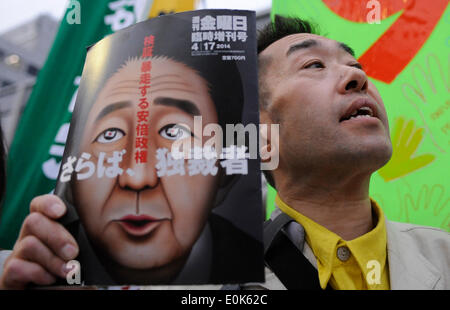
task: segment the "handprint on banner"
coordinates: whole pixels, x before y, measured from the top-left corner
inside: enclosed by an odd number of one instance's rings
[[[432,225],[438,227],[450,232],[450,197],[445,195],[446,194],[444,185],[436,184],[430,186],[423,184],[419,192],[409,192],[404,195],[404,205],[401,207],[404,208],[406,222],[411,223]],[[433,223],[423,223],[424,218],[426,218],[430,221],[437,221]]]
[[[382,168],[378,171],[380,175],[384,180],[386,182],[399,178],[417,170],[431,163],[436,157],[432,154],[425,154],[413,157],[423,138],[423,128],[415,128],[414,120],[410,120],[406,125],[404,117],[398,117],[395,124],[392,145],[393,143],[393,154],[391,160]]]
[[[419,114],[424,124],[424,126],[434,145],[441,153],[445,153],[450,150],[450,95],[449,72],[450,68],[448,58],[447,61],[447,66],[442,66],[438,57],[432,53],[426,56],[426,70],[418,63],[414,64],[411,69],[413,84],[405,83],[402,86],[403,95]],[[447,57],[450,58],[450,53]],[[446,72],[444,68],[447,68]]]

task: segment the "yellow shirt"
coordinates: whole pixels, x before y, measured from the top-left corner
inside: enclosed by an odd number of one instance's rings
[[[387,239],[384,215],[380,207],[372,200],[372,207],[376,214],[378,219],[376,227],[369,232],[357,238],[350,241],[345,241],[337,235],[291,208],[277,195],[275,201],[279,208],[303,226],[305,230],[306,241],[311,248],[317,260],[318,271],[321,288],[324,290],[329,282],[333,289],[341,289],[345,290],[354,289],[386,290],[390,289],[388,264],[387,259]]]

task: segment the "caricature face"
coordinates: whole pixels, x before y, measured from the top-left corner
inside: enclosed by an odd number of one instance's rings
[[[343,44],[317,35],[301,33],[287,36],[275,42],[261,52],[260,57],[266,57],[270,60],[263,81],[267,88],[269,94],[267,111],[262,112],[261,121],[265,122],[267,117],[280,125],[280,137],[279,142],[280,166],[290,171],[298,171],[302,173],[306,170],[317,172],[324,167],[331,169],[365,169],[375,171],[389,160],[392,150],[389,135],[388,122],[383,102],[376,88],[368,79],[360,65]]]
[[[74,201],[90,240],[101,250],[122,266],[135,269],[147,269],[160,267],[187,255],[203,229],[212,205],[218,186],[218,176],[200,174],[189,176],[185,162],[186,175],[157,176],[156,163],[156,149],[166,148],[170,151],[172,143],[179,139],[198,139],[186,128],[178,127],[174,124],[184,123],[193,129],[194,115],[202,115],[204,127],[209,123],[217,123],[217,114],[205,81],[196,72],[182,64],[165,58],[153,58],[151,70],[151,87],[147,96],[149,104],[147,158],[147,163],[136,163],[135,155],[138,120],[137,112],[141,110],[138,105],[141,97],[139,79],[142,61],[130,61],[109,79],[100,93],[90,112],[85,129],[80,151],[92,154],[91,161],[96,164],[100,155],[103,151],[107,158],[112,156],[113,151],[127,150],[119,166],[125,171],[114,178],[98,178],[94,176],[85,180],[73,182]],[[135,174],[131,177],[126,169],[131,169]],[[111,166],[105,160],[105,167]]]

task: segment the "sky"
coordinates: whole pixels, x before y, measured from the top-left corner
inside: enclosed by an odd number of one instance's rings
[[[63,15],[69,0],[0,0],[0,34],[14,27],[34,18],[40,14],[47,13],[59,20]],[[200,8],[217,8],[240,9],[254,10],[257,11],[267,9],[271,7],[271,0],[200,0]]]

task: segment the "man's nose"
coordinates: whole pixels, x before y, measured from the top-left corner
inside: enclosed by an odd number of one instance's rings
[[[155,150],[152,146],[145,149],[137,148],[133,147],[131,151],[124,156],[123,174],[119,176],[119,186],[126,189],[137,191],[156,187],[159,181],[156,169]]]
[[[339,77],[338,86],[338,91],[343,94],[352,92],[356,92],[367,91],[368,85],[368,80],[367,76],[364,71],[358,68],[345,66],[342,70]]]

